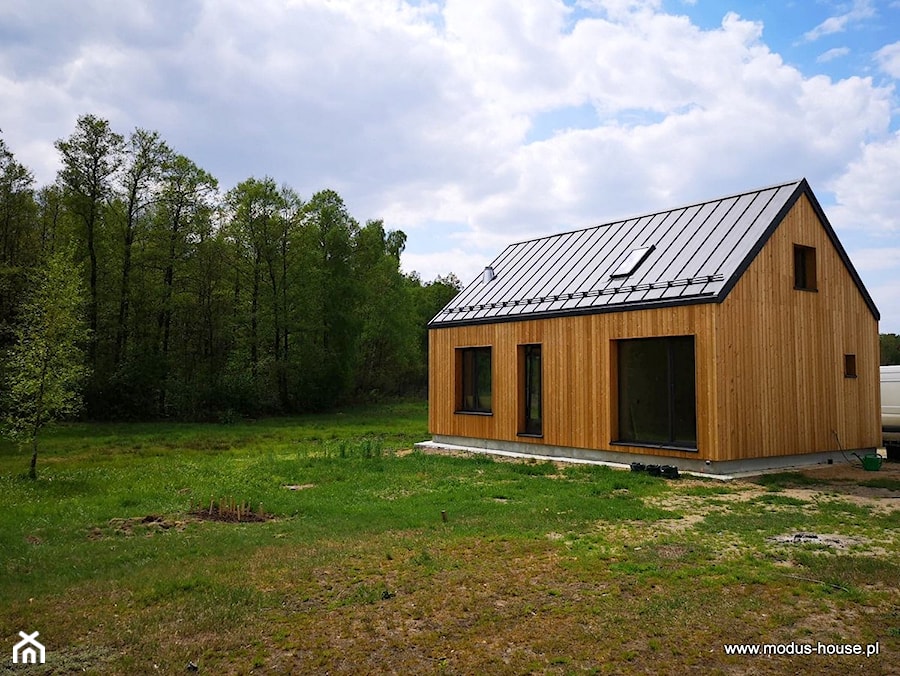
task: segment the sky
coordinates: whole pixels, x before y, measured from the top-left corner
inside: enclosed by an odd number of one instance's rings
[[[409,236],[401,265],[426,280],[453,272],[466,284],[511,243],[806,177],[882,315],[880,331],[900,333],[900,0],[715,0],[79,0],[0,0],[0,129],[8,147],[34,174],[38,186],[53,183],[60,163],[53,141],[72,135],[79,114],[99,115],[125,136],[137,127],[158,131],[168,144],[218,178],[223,191],[250,177],[272,177],[307,197],[324,188],[337,190],[357,220],[380,219]]]

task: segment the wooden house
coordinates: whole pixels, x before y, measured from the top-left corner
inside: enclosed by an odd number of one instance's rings
[[[462,290],[429,324],[429,422],[433,445],[611,462],[673,464],[684,470],[729,474],[843,459],[852,451],[875,448],[879,440],[879,313],[805,179],[508,246],[479,278]]]

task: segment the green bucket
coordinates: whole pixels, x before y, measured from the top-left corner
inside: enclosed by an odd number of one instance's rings
[[[863,468],[868,471],[878,471],[881,467],[882,463],[882,459],[879,455],[873,454],[863,456],[862,460]]]

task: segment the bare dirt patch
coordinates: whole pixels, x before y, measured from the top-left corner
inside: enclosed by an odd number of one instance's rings
[[[802,469],[796,472],[812,482],[830,486],[837,490],[863,496],[878,497],[900,497],[900,463],[892,462],[884,462],[878,471],[869,471],[862,468],[860,463],[853,457],[850,462],[827,465],[820,465]],[[880,486],[876,484],[885,484]]]
[[[852,546],[866,544],[868,540],[858,537],[853,537],[837,534],[821,534],[802,532],[797,533],[785,534],[767,538],[769,541],[781,544],[789,544],[798,545],[807,544],[818,545],[835,549],[844,550],[848,549]]]
[[[256,523],[274,520],[274,516],[265,512],[260,504],[254,511],[249,505],[223,502],[217,504],[211,503],[209,507],[196,507],[188,513],[197,520],[233,523]]]
[[[254,523],[270,521],[275,517],[259,509],[255,511],[246,508],[239,510],[226,506],[214,505],[208,508],[195,507],[179,518],[166,517],[152,514],[144,516],[110,519],[105,525],[92,527],[88,533],[88,540],[99,540],[111,537],[127,537],[140,536],[149,537],[169,531],[183,531],[191,522],[212,521],[232,523]]]
[[[88,539],[95,540],[118,536],[124,536],[129,537],[139,535],[149,537],[155,534],[171,530],[183,531],[190,519],[172,519],[157,515],[147,515],[142,517],[116,518],[111,519],[103,526],[95,526],[89,530]]]
[[[287,490],[294,491],[308,490],[315,487],[315,484],[308,483],[306,484],[299,484],[285,485],[281,487]]]
[[[784,495],[806,501],[829,500],[839,499],[863,507],[871,508],[874,512],[885,514],[900,509],[900,463],[885,462],[879,471],[867,471],[856,462],[830,465],[824,465],[803,469],[796,473],[803,485],[792,485],[789,479],[781,492]]]
[[[785,474],[797,474],[797,486],[787,478],[783,487],[778,488],[779,495],[810,503],[839,499],[883,513],[900,509],[900,490],[892,487],[896,484],[900,488],[900,463],[884,463],[880,472],[867,471],[855,464],[822,465]],[[656,506],[695,514],[699,512],[705,514],[726,509],[729,503],[749,501],[772,492],[767,486],[763,476],[735,480],[724,485],[722,491],[709,494],[692,494],[690,489],[697,488],[701,491],[711,486],[708,481],[684,479],[672,484],[676,488],[670,494],[648,500]]]

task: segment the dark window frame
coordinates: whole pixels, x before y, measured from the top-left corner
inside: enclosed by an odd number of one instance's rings
[[[522,397],[520,407],[519,436],[543,437],[543,389],[542,344],[526,344],[519,346],[520,368],[520,385],[519,390]],[[536,407],[537,417],[533,415]],[[535,387],[535,376],[537,380]],[[537,401],[535,406],[535,397]]]
[[[844,378],[857,378],[857,361],[855,353],[844,353]]]
[[[695,335],[624,339],[616,340],[615,360],[617,365],[616,402],[617,438],[612,444],[693,451],[698,451],[698,440],[696,380],[697,374]],[[650,374],[662,377],[665,402],[665,435],[661,438],[652,438],[642,430],[638,431],[634,416],[635,410],[654,409],[654,403],[647,404],[639,399],[635,400],[635,392],[653,392],[658,395],[659,388],[655,388],[643,382],[629,382],[633,376],[626,373],[629,368],[637,372],[638,377],[645,375],[628,363],[627,349],[640,341],[649,346],[652,342],[663,343],[665,354],[665,373]],[[693,423],[691,435],[682,435],[678,428],[683,428],[683,415],[687,411]],[[678,374],[684,372],[689,367],[693,378],[689,381],[678,380]],[[690,350],[686,349],[686,340],[690,340]],[[659,437],[658,426],[649,425],[656,428],[655,433]],[[632,433],[628,431],[630,422]]]
[[[794,287],[797,290],[810,291],[817,291],[817,281],[816,248],[804,245],[794,244],[793,252],[794,280]]]
[[[459,387],[459,394],[456,413],[487,415],[492,415],[493,393],[493,382],[492,371],[493,365],[492,350],[490,346],[457,348]]]

